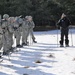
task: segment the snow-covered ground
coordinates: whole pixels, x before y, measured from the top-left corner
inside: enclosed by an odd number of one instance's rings
[[[60,35],[60,31],[58,30],[47,31],[39,32],[34,32],[36,39],[38,43],[35,44],[31,42],[31,45],[30,46],[26,46],[23,48],[17,50],[20,50],[14,53],[12,53],[10,57],[8,56],[3,56],[3,60],[4,59],[2,63],[0,63],[0,75],[75,75],[75,37],[74,39],[75,35],[75,29],[71,29],[69,33],[70,47],[66,47],[60,48],[59,45]],[[71,34],[72,31],[72,36]],[[58,36],[57,34],[58,32]],[[73,43],[73,47],[72,45]]]

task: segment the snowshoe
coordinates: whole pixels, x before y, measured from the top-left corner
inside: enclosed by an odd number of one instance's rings
[[[17,45],[16,47],[20,48],[24,47],[22,45]]]
[[[27,46],[27,43],[22,43],[22,46]]]
[[[37,41],[33,40],[34,43],[37,43]]]
[[[3,61],[2,56],[0,56],[0,63]]]
[[[3,55],[9,55],[9,52],[3,52]]]
[[[65,47],[62,45],[60,45],[60,47]]]
[[[15,52],[13,51],[17,48],[14,47],[11,47],[10,52]]]
[[[66,45],[66,47],[69,47],[69,45]]]
[[[2,57],[3,56],[0,56],[0,60]]]

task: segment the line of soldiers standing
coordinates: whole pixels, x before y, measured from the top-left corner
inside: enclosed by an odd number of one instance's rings
[[[30,33],[32,39],[34,43],[37,43],[37,41],[35,41],[35,38],[33,34],[33,29],[35,26],[34,22],[33,21],[32,16],[26,16],[25,18],[21,18],[21,16],[15,17],[9,17],[9,15],[8,14],[4,14],[3,17],[4,18],[0,20],[0,51],[3,46],[3,55],[8,55],[9,52],[13,50],[13,46],[12,48],[14,41],[13,36],[13,34],[16,39],[16,47],[19,47],[20,48],[24,46],[24,45],[28,45],[28,37]],[[22,36],[22,45],[20,42]],[[0,17],[1,19],[1,14]]]

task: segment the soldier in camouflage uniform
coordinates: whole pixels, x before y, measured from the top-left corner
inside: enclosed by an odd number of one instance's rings
[[[21,38],[22,26],[23,21],[20,17],[16,17],[15,20],[13,28],[14,28],[14,35],[16,39],[16,47],[17,47],[21,48],[22,46],[20,43]]]
[[[9,40],[10,34],[9,35],[10,31],[8,27],[9,25],[9,24],[8,20],[9,16],[8,14],[4,14],[3,17],[2,23],[3,35],[3,54],[6,55],[7,55],[10,49],[9,41],[10,42]]]
[[[22,44],[23,46],[28,44],[27,39],[29,34],[28,31],[28,26],[29,28],[28,23],[28,16],[26,16],[25,19],[23,19],[22,32]]]
[[[0,17],[0,51],[3,45],[3,39],[2,41],[3,37],[3,33],[1,25],[1,14]],[[0,52],[0,59],[1,57],[1,53],[3,52]]]
[[[28,43],[27,39],[28,39],[29,34],[30,34],[32,39],[34,43],[36,43],[35,38],[33,34],[33,29],[35,26],[34,22],[32,21],[32,17],[30,16],[26,16],[23,22],[22,29],[22,34],[23,32],[22,37],[22,45],[27,45]]]
[[[37,41],[35,41],[35,38],[33,33],[33,29],[35,26],[34,22],[33,21],[32,16],[28,16],[28,32],[31,36],[34,43],[37,43]]]
[[[8,20],[9,26],[8,26],[10,34],[9,32],[10,37],[9,35],[9,40],[10,42],[9,41],[10,51],[13,51],[13,46],[12,48],[13,42],[13,35],[14,31],[13,27],[14,21],[14,17],[10,17]]]

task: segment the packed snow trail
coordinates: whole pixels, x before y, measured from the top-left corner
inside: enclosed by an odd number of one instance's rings
[[[69,34],[70,46],[71,47],[66,47],[60,48],[58,42],[59,44],[60,36],[60,32],[56,30],[50,31],[36,32],[34,33],[37,41],[39,43],[34,44],[33,42],[33,44],[29,46],[25,46],[18,51],[14,53],[11,54],[10,59],[10,61],[8,57],[9,56],[3,56],[3,60],[4,59],[2,63],[0,63],[0,75],[75,75],[75,39],[74,41],[75,34],[75,30],[71,29],[73,30],[69,30],[72,31],[73,47],[72,45],[71,38],[71,34]],[[57,31],[58,33],[58,41],[57,40]]]

